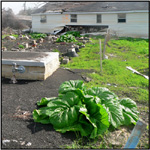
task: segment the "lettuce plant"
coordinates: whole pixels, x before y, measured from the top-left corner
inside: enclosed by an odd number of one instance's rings
[[[52,124],[55,130],[64,133],[67,131],[79,131],[82,136],[87,136],[91,138],[94,138],[102,134],[111,127],[116,128],[122,125],[136,124],[137,120],[139,119],[138,114],[137,107],[135,102],[129,98],[120,99],[112,92],[108,89],[103,87],[93,87],[89,89],[86,88],[82,80],[69,80],[71,81],[66,81],[60,85],[58,97],[47,98],[43,98],[36,104],[42,108],[33,110],[33,118],[35,122],[46,124]]]

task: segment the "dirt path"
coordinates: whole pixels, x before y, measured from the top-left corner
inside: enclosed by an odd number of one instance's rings
[[[3,142],[2,144],[2,148],[58,148],[62,145],[71,144],[75,138],[75,134],[72,132],[64,134],[59,133],[55,131],[51,125],[45,125],[38,123],[34,123],[31,114],[33,110],[37,108],[35,103],[43,97],[49,97],[58,96],[58,89],[61,83],[68,80],[72,80],[83,79],[78,75],[63,69],[59,68],[52,76],[48,78],[44,81],[20,81],[16,84],[10,84],[8,79],[3,79],[2,82],[2,138]]]

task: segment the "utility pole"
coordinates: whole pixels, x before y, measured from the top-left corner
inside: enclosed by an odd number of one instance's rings
[[[26,3],[25,1],[23,5],[24,9],[24,14],[26,11]]]

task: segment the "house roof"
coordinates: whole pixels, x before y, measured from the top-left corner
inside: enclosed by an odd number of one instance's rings
[[[88,4],[92,3],[94,2],[47,2],[46,4],[32,12],[32,14],[42,13],[51,12],[60,12],[68,10],[66,9],[75,8],[80,6],[84,6]]]
[[[27,20],[31,21],[32,19],[32,17],[30,16],[20,15],[16,15],[16,17],[20,20]]]
[[[127,11],[142,10],[148,10],[148,2],[93,2],[95,3],[91,3],[84,6],[81,6],[73,8],[67,9],[66,12],[110,12],[123,11]]]
[[[62,13],[66,14],[67,13],[71,13],[69,14],[76,12],[77,14],[80,13],[107,13],[112,12],[110,13],[120,12],[124,12],[129,11],[127,12],[134,11],[148,11],[148,2],[47,2],[45,5],[38,9],[33,12],[32,15],[47,14],[57,14],[55,13],[59,14]]]

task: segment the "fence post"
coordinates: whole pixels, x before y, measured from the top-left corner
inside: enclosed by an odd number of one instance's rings
[[[111,37],[110,36],[110,29],[107,29],[107,32],[105,36],[104,44],[103,55],[103,60],[105,58],[106,46],[107,42],[109,41]]]
[[[104,43],[103,56],[103,60],[105,57],[106,45],[107,35],[106,33]]]
[[[100,71],[102,74],[102,54],[101,43],[101,39],[99,40],[100,50]]]

